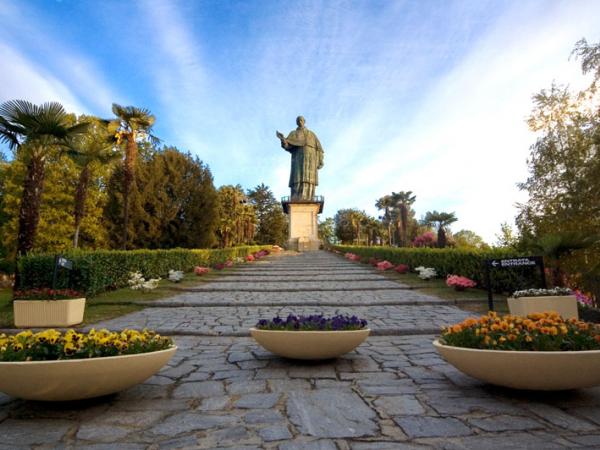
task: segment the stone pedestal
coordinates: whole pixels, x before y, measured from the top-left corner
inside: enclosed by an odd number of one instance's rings
[[[283,201],[284,211],[288,214],[289,220],[288,250],[301,251],[315,251],[319,249],[320,243],[318,235],[318,215],[322,210],[323,202],[293,201]]]

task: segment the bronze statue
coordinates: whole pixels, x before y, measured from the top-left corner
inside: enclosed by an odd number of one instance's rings
[[[315,190],[318,183],[318,169],[323,168],[324,153],[320,143],[315,133],[304,127],[305,121],[304,117],[298,116],[296,120],[297,126],[296,130],[291,131],[286,139],[281,132],[277,131],[276,136],[280,139],[282,148],[291,153],[291,170],[289,184],[292,200],[313,200],[315,196]]]

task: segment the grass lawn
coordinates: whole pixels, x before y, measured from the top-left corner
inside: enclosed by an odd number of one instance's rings
[[[180,293],[177,288],[189,288],[216,279],[220,275],[214,271],[200,277],[192,273],[187,273],[182,281],[176,284],[166,280],[161,280],[157,289],[146,293],[125,288],[103,293],[95,297],[87,299],[83,323],[79,327],[116,317],[143,309],[137,302],[157,300],[173,296]],[[14,328],[13,315],[13,310],[11,302],[12,293],[10,289],[0,289],[0,328]]]
[[[456,301],[458,306],[462,309],[479,313],[485,313],[488,311],[487,290],[475,288],[462,291],[457,291],[453,288],[448,287],[444,279],[434,279],[427,281],[421,280],[416,273],[400,274],[393,271],[387,271],[382,273],[389,278],[415,288],[415,290],[424,294],[435,296],[447,300]],[[508,313],[508,308],[506,300],[506,295],[498,294],[494,294],[494,309],[499,313]]]

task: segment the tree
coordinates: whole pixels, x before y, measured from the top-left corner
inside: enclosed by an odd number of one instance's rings
[[[257,220],[253,206],[249,202],[240,185],[227,185],[218,188],[219,214],[219,223],[217,229],[217,234],[219,241],[219,245],[223,248],[238,245],[251,243],[253,239],[255,226]]]
[[[376,208],[384,211],[384,215],[380,217],[384,226],[387,228],[388,245],[393,245],[392,238],[393,240],[392,225],[393,220],[392,213],[392,197],[389,195],[385,195],[377,200],[375,204]]]
[[[217,194],[209,168],[198,159],[179,151],[173,147],[165,147],[161,150],[145,151],[145,157],[138,159],[136,167],[136,178],[131,191],[129,220],[128,225],[130,237],[128,245],[132,248],[210,248],[216,243],[215,234],[219,218]],[[123,167],[119,166],[114,170],[107,187],[109,201],[106,206],[105,217],[113,246],[119,247],[122,229],[123,207]]]
[[[335,222],[333,218],[329,217],[324,220],[319,222],[318,227],[318,231],[319,237],[323,242],[325,244],[331,245],[336,243],[337,239],[335,233]]]
[[[79,244],[79,239],[81,224],[86,212],[85,206],[89,188],[91,183],[95,182],[96,173],[99,169],[107,175],[110,163],[115,160],[120,156],[118,152],[115,152],[107,130],[105,125],[95,118],[87,118],[83,117],[83,120],[91,124],[85,134],[78,135],[69,141],[69,155],[78,167],[79,173],[73,208],[74,225],[75,229],[73,239],[73,247],[77,248]]]
[[[61,104],[54,102],[45,103],[39,106],[23,100],[14,100],[0,104],[0,141],[6,142],[15,153],[27,166],[19,209],[17,248],[17,256],[24,255],[33,249],[40,215],[40,204],[44,187],[44,180],[47,160],[55,151],[65,148],[69,139],[86,131],[87,123],[72,124],[71,118],[66,112]],[[15,282],[15,288],[19,287],[18,272]]]
[[[287,240],[287,234],[288,222],[280,203],[276,200],[270,188],[263,183],[247,191],[247,195],[249,202],[253,205],[256,215],[257,223],[255,239],[258,244],[274,244],[283,245]]]
[[[335,236],[344,244],[353,243],[359,245],[361,238],[362,225],[368,218],[364,211],[360,211],[356,209],[342,209],[337,212],[334,218],[335,226]]]
[[[506,222],[501,224],[501,230],[499,234],[496,234],[496,241],[495,246],[500,247],[516,249],[519,244],[519,237],[515,233],[512,227]]]
[[[74,227],[73,204],[74,206],[78,178],[80,171],[72,159],[64,153],[51,155],[46,161],[45,174],[45,183],[40,202],[39,218],[33,252],[62,252],[72,248]],[[23,182],[26,177],[27,167],[21,156],[18,156],[5,166],[3,212],[6,218],[0,229],[1,240],[10,259],[16,256],[19,219],[19,207],[23,189]],[[85,201],[85,209],[86,213],[81,222],[80,231],[79,247],[88,249],[103,248],[107,245],[107,235],[102,213],[107,198],[101,182],[90,183]]]
[[[113,104],[112,108],[113,114],[117,117],[108,123],[108,130],[115,137],[117,145],[124,145],[125,149],[124,155],[122,180],[123,184],[123,225],[122,247],[127,249],[129,241],[129,235],[128,231],[130,207],[130,199],[135,180],[135,171],[138,154],[138,142],[143,141],[149,141],[156,144],[158,140],[152,133],[152,128],[155,122],[155,117],[151,114],[149,110],[132,106],[122,106],[117,104]]]
[[[577,250],[587,249],[600,242],[600,235],[590,235],[578,232],[564,232],[555,234],[547,234],[539,237],[529,244],[530,248],[534,251],[550,259],[552,266],[552,278],[555,286],[565,286],[565,275],[562,268],[561,262],[562,258],[571,254]]]
[[[398,210],[398,215],[397,226],[399,237],[399,242],[400,246],[408,246],[409,242],[408,231],[409,213],[411,209],[411,205],[415,202],[416,196],[410,191],[401,191],[397,193],[392,191],[391,198],[391,205]]]
[[[435,226],[437,229],[437,245],[441,248],[445,248],[447,244],[447,227],[458,220],[456,217],[454,212],[450,213],[434,211],[427,212],[422,222],[424,225]]]
[[[489,245],[485,242],[481,236],[470,230],[461,230],[453,234],[453,239],[456,247],[460,248],[475,249],[489,249]]]

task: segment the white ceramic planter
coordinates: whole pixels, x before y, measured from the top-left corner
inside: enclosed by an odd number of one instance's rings
[[[175,354],[177,347],[154,352],[120,356],[53,361],[7,362],[0,362],[0,391],[14,397],[31,400],[52,401],[64,401],[86,399],[106,395],[124,390],[142,382],[160,370],[171,358]]]
[[[16,328],[39,327],[66,327],[81,323],[83,320],[86,298],[80,298],[78,299],[54,300],[16,300],[13,302],[14,320]]]
[[[511,315],[526,316],[532,313],[555,311],[565,319],[573,318],[578,319],[578,314],[577,301],[575,295],[569,295],[565,296],[550,296],[507,298],[509,309]]]
[[[600,350],[552,352],[487,350],[463,348],[443,345],[436,339],[433,344],[437,350],[446,361],[461,371],[470,376],[491,384],[517,389],[538,390],[548,391],[574,389],[596,386],[600,384]]]
[[[296,331],[262,330],[251,327],[250,332],[252,337],[264,348],[280,356],[294,359],[315,360],[335,358],[353,350],[369,336],[370,329],[343,331]]]

